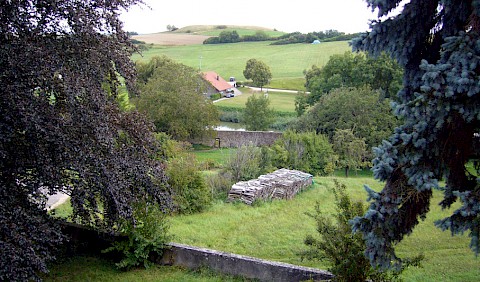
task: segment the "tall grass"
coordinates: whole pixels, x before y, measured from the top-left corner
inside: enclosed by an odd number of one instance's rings
[[[293,201],[275,201],[252,207],[241,204],[231,204],[219,203],[203,214],[176,217],[172,219],[172,232],[177,242],[278,261],[326,269],[329,265],[325,262],[301,261],[297,253],[304,248],[303,240],[307,234],[315,234],[315,225],[314,220],[305,215],[305,211],[313,211],[314,204],[318,201],[322,209],[327,213],[334,213],[333,195],[328,188],[333,186],[333,177],[317,177],[315,187],[297,196]],[[442,211],[437,204],[441,199],[441,193],[436,191],[432,202],[434,203],[426,220],[420,223],[413,233],[397,246],[398,254],[402,256],[413,256],[420,253],[424,253],[426,258],[423,263],[424,267],[419,269],[415,268],[406,270],[404,275],[405,281],[477,281],[480,271],[480,261],[476,259],[468,247],[469,241],[468,236],[457,236],[453,237],[447,232],[443,232],[434,226],[434,221],[448,215],[451,211]],[[349,194],[353,199],[364,201],[366,196],[362,184],[367,184],[376,189],[381,189],[382,184],[368,177],[359,177],[352,178],[341,178],[340,182],[345,183]]]

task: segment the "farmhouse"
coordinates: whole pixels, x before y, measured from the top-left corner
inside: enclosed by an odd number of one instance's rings
[[[215,93],[219,93],[223,94],[222,96],[226,94],[226,93],[233,92],[232,85],[226,81],[215,72],[213,71],[203,72],[204,79],[208,82],[210,86],[207,93],[210,95]]]

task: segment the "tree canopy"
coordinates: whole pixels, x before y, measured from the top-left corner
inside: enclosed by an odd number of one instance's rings
[[[248,98],[245,106],[245,110],[243,114],[243,120],[246,126],[246,130],[258,131],[267,130],[273,121],[273,110],[269,107],[270,101],[267,96],[254,94]]]
[[[296,131],[315,131],[327,135],[332,142],[336,130],[341,129],[345,129],[352,130],[356,137],[364,139],[369,148],[376,146],[384,139],[388,137],[393,131],[398,122],[393,114],[392,114],[388,99],[380,99],[380,93],[365,87],[360,89],[354,88],[338,88],[321,97],[319,101],[295,122],[292,126]]]
[[[402,68],[392,59],[384,53],[377,57],[370,56],[360,53],[345,52],[343,55],[332,55],[326,65],[321,68],[314,66],[305,72],[306,84],[306,90],[312,93],[307,98],[308,104],[312,105],[321,98],[320,97],[336,88],[345,87],[359,87],[368,86],[372,89],[381,91],[383,97],[388,98],[396,94],[400,88],[402,76]]]
[[[215,106],[203,95],[207,87],[206,83],[198,72],[194,69],[163,56],[164,57],[155,57],[149,62],[145,64],[141,63],[137,63],[139,88],[141,95],[133,100],[139,111],[146,113],[149,118],[154,122],[157,131],[166,133],[178,140],[183,140],[200,138],[213,133],[213,126],[219,122],[218,113]]]
[[[268,84],[272,77],[272,75],[269,66],[264,63],[265,62],[255,59],[249,59],[246,64],[246,66],[243,72],[245,78],[247,79],[251,79],[252,80],[254,85],[263,88],[263,86]]]
[[[134,222],[133,204],[142,201],[160,203],[163,209],[168,208],[170,200],[162,164],[151,157],[156,154],[157,144],[152,131],[154,126],[134,112],[121,112],[115,99],[120,83],[116,76],[120,74],[131,89],[134,84],[134,69],[129,57],[133,49],[118,17],[120,11],[140,1],[3,1],[0,16],[0,83],[3,87],[0,102],[0,232],[0,280],[14,281],[36,279],[38,272],[47,272],[47,262],[54,258],[53,249],[65,240],[59,227],[45,210],[46,194],[61,192],[71,195],[74,219],[85,224],[112,229],[121,218]]]
[[[366,144],[363,138],[356,137],[351,129],[337,129],[333,137],[333,148],[338,157],[337,163],[337,167],[345,169],[345,176],[348,177],[349,169],[357,169],[365,166],[364,162],[367,155]]]
[[[433,188],[443,191],[442,207],[448,208],[455,202],[461,203],[450,216],[436,222],[437,226],[454,234],[469,232],[472,250],[478,254],[480,250],[480,194],[478,157],[480,152],[478,133],[480,129],[480,67],[480,2],[469,0],[458,1],[434,0],[412,0],[405,4],[402,11],[394,17],[385,17],[402,1],[368,0],[371,9],[378,9],[379,20],[372,22],[372,30],[353,42],[354,48],[376,55],[386,52],[397,60],[404,67],[403,88],[399,91],[394,111],[403,122],[388,140],[376,149],[373,170],[376,178],[386,182],[381,193],[367,189],[371,203],[369,210],[361,217],[356,218],[353,223],[354,229],[363,233],[367,245],[366,254],[374,265],[388,267],[401,263],[394,250],[394,244],[402,240],[404,236],[410,234],[421,219],[425,218],[430,206]],[[439,183],[445,179],[445,186]],[[467,168],[472,163],[473,168]]]

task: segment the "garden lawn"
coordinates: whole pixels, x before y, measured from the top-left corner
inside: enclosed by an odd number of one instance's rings
[[[191,152],[196,156],[196,158],[199,163],[212,162],[214,163],[214,167],[218,167],[223,166],[228,159],[232,155],[236,152],[236,148],[220,148],[222,149],[200,150],[196,150]]]
[[[253,58],[264,61],[270,67],[272,74],[272,85],[287,87],[292,84],[294,88],[287,89],[303,90],[303,82],[304,76],[303,71],[310,68],[313,64],[321,67],[327,63],[331,55],[336,54],[342,54],[347,51],[351,50],[347,41],[333,42],[327,42],[319,44],[304,44],[270,45],[271,41],[263,42],[246,42],[230,44],[187,45],[185,46],[154,46],[142,53],[142,55],[136,54],[132,56],[132,60],[146,62],[155,56],[165,55],[179,62],[203,71],[214,71],[227,80],[230,76],[236,77],[237,81],[241,81],[245,80],[243,73],[247,60]]]

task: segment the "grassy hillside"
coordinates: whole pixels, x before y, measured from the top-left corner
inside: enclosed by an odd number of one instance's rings
[[[258,31],[262,31],[271,37],[275,37],[286,33],[278,31],[271,29],[262,27],[252,26],[244,26],[222,25],[193,25],[191,26],[185,26],[173,32],[176,33],[192,33],[202,35],[213,36],[217,36],[223,31],[231,31],[235,30],[240,36],[249,35],[253,35]]]
[[[135,54],[132,58],[133,60],[148,61],[154,56],[166,55],[174,60],[195,68],[199,68],[203,71],[211,70],[215,71],[225,78],[232,76],[236,77],[240,81],[244,80],[243,72],[247,59],[254,58],[264,61],[270,67],[273,77],[271,87],[293,89],[303,89],[304,79],[303,71],[309,68],[313,65],[324,66],[332,54],[342,54],[346,51],[351,50],[347,41],[340,42],[329,42],[316,45],[308,44],[274,45],[269,45],[271,42],[255,42],[228,44],[197,45],[177,46],[155,46],[143,52],[143,55]]]

